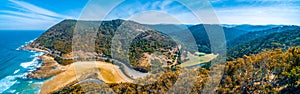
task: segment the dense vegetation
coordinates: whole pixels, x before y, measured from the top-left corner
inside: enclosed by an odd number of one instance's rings
[[[171,55],[169,50],[175,49],[176,45],[176,43],[170,38],[166,35],[162,35],[157,33],[159,32],[150,31],[142,33],[138,36],[132,41],[130,49],[129,49],[131,53],[130,54],[130,64],[134,66],[136,66],[139,58],[142,58],[143,55],[141,54],[145,53],[149,53],[160,52],[164,55],[169,57]],[[148,70],[150,70],[150,67],[145,68]],[[164,49],[161,49],[162,48]]]
[[[227,62],[224,70],[224,74],[218,87],[215,92],[218,93],[299,93],[300,83],[300,47],[292,47],[289,49],[275,49],[267,51],[254,55],[246,56],[242,58],[238,58],[237,60]],[[108,84],[104,84],[108,87],[113,91],[117,93],[140,93],[138,94],[147,93],[166,93],[174,84],[177,80],[180,72],[185,70],[179,70],[175,72],[170,71],[159,73],[162,75],[158,77],[159,79],[150,84],[144,85],[140,85],[130,83]],[[199,68],[196,70],[188,70],[187,72],[194,73],[198,74],[193,78],[189,78],[189,81],[195,81],[194,86],[191,91],[191,93],[201,93],[204,85],[207,85],[206,81],[209,70],[203,68]],[[71,92],[78,91],[82,92],[80,85],[71,85],[66,87],[58,92]],[[157,75],[145,77],[146,81],[152,81],[148,79],[157,78]],[[177,88],[176,91],[184,91],[185,87],[181,88]]]
[[[262,52],[256,55],[246,56],[243,58],[239,58],[234,61],[227,62],[224,73],[224,75],[219,87],[218,92],[225,93],[276,93],[280,92],[285,93],[299,93],[299,89],[300,81],[300,47],[292,47],[288,50],[282,49],[276,49]]]
[[[43,48],[47,48],[51,50],[57,50],[61,52],[62,53],[68,53],[72,51],[71,45],[72,41],[73,31],[75,27],[76,23],[76,21],[72,20],[65,20],[55,25],[48,30],[44,33],[37,39],[33,42],[31,46],[38,47],[42,46]]]
[[[217,25],[210,25],[204,24],[201,24],[193,26],[190,27],[186,30],[185,31],[189,30],[192,34],[198,46],[198,51],[200,52],[211,53],[210,46],[210,42],[209,37],[205,28],[206,27],[222,28],[224,31],[224,35],[226,39],[227,48],[230,49],[245,42],[251,41],[251,40],[265,36],[269,35],[270,34],[281,32],[289,30],[294,30],[300,27],[298,26],[292,26],[294,25],[288,26],[248,26],[244,25],[233,27],[224,27]],[[250,31],[252,30],[258,30],[256,31]],[[182,37],[185,38],[187,37]]]
[[[300,30],[299,28],[295,30],[291,30],[275,33],[262,37],[254,39],[255,40],[248,41],[237,46],[231,49],[229,49],[228,54],[229,61],[230,60],[234,58],[241,57],[242,57],[245,55],[256,54],[264,50],[266,50],[274,48],[288,48],[291,46],[299,46],[300,44],[300,37],[299,39],[300,34]]]
[[[223,27],[219,25],[218,25],[200,24],[198,25],[192,26],[185,30],[180,32],[191,32],[196,42],[198,49],[199,52],[210,53],[211,53],[211,49],[210,40],[207,32],[211,31],[215,34],[220,34],[222,33],[213,32],[214,31],[218,31],[218,32],[222,30],[224,31],[224,35],[225,39],[224,41],[232,41],[236,38],[242,35],[247,33],[248,31],[239,30],[234,28],[231,28]],[[183,35],[180,37],[185,38],[187,38]],[[216,28],[220,28],[220,30],[216,30]]]
[[[253,31],[249,32],[238,37],[230,41],[228,41],[227,46],[229,48],[231,48],[245,42],[258,38],[265,36],[266,36],[273,33],[277,33],[289,30],[294,30],[300,27],[296,26],[293,26],[293,25],[291,26],[280,26],[272,28],[266,29],[267,30]]]

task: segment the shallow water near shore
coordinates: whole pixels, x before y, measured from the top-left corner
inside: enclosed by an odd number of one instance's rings
[[[0,93],[10,93],[31,94],[38,93],[41,85],[46,79],[30,79],[26,77],[26,74],[30,71],[32,71],[41,64],[41,62],[37,57],[43,54],[43,53],[38,52],[26,51],[18,49],[18,48],[27,44],[32,41],[43,33],[43,31],[25,31],[11,30],[3,31],[4,30],[0,31],[0,84]]]

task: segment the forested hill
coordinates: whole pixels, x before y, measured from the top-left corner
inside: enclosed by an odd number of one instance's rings
[[[263,37],[260,37],[250,41],[248,41],[230,49],[229,49],[228,53],[228,57],[231,58],[243,57],[245,55],[256,54],[264,50],[276,48],[287,48],[291,46],[299,46],[300,44],[300,28],[297,29],[274,33]]]
[[[205,27],[205,26],[212,27],[220,27],[223,29],[226,40],[227,48],[230,49],[243,43],[246,42],[250,41],[256,38],[258,38],[272,34],[277,32],[281,32],[289,30],[294,30],[300,28],[299,26],[291,25],[268,25],[264,26],[248,25],[240,25],[233,27],[228,26],[203,24],[199,24],[197,25],[196,25],[188,27],[188,29],[181,31],[177,31],[180,32],[191,32],[196,42],[198,47],[198,51],[201,52],[210,53],[210,43],[208,35],[206,31],[207,31]],[[185,38],[189,37],[188,36],[182,34],[180,37]],[[177,32],[172,32],[175,33]]]
[[[246,31],[244,31],[232,28],[223,27],[219,25],[202,24],[200,24],[192,26],[185,30],[179,32],[191,32],[191,33],[193,36],[198,46],[198,51],[201,52],[207,53],[211,53],[210,46],[209,35],[208,37],[207,30],[205,30],[210,28],[205,28],[206,26],[209,27],[214,27],[219,28],[219,27],[223,29],[225,38],[226,38],[226,41],[230,41],[234,39],[239,36],[244,34],[248,32]],[[184,35],[183,35],[182,36],[186,36]],[[184,38],[186,37],[182,37]]]
[[[187,29],[188,30],[192,33],[196,41],[198,46],[198,50],[201,52],[210,53],[210,43],[209,38],[206,31],[205,26],[207,26],[222,27],[223,29],[225,38],[226,38],[227,43],[227,48],[229,48],[229,49],[233,47],[252,40],[256,38],[266,36],[273,33],[286,31],[289,30],[294,30],[298,28],[300,28],[299,26],[289,25],[285,25],[279,26],[275,25],[265,26],[247,25],[241,25],[234,27],[227,26],[213,25],[204,24],[200,24],[198,25],[192,26]]]
[[[116,32],[116,31],[125,32],[130,32],[127,34],[138,34],[131,44],[132,47],[129,49],[131,53],[130,55],[131,63],[133,67],[138,67],[137,64],[143,53],[148,53],[150,54],[156,51],[161,52],[168,52],[175,49],[176,43],[169,37],[167,35],[155,30],[153,30],[148,27],[143,25],[136,22],[117,19],[118,20],[104,21],[85,21],[69,20],[65,20],[55,25],[48,30],[32,43],[29,46],[40,49],[49,50],[51,54],[57,55],[59,57],[65,56],[66,54],[70,54],[72,51],[72,40],[75,27],[77,23],[77,26],[82,29],[79,31],[82,33],[93,31],[92,32],[96,31],[97,33],[95,43],[95,52],[100,56],[111,57],[111,46],[112,40]],[[118,49],[119,52],[123,49]],[[121,45],[123,44],[121,40]],[[173,53],[175,52],[170,52]],[[172,55],[174,54],[169,54]]]

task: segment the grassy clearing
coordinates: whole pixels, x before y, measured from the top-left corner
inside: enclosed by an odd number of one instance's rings
[[[183,68],[183,67],[187,67],[197,65],[208,62],[217,57],[219,55],[211,54],[207,54],[196,52],[198,53],[193,54],[189,54],[187,58],[188,59],[185,63],[184,61],[182,64],[178,65]]]

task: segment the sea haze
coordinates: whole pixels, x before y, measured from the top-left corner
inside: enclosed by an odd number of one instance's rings
[[[1,30],[0,33],[0,66],[0,93],[37,93],[40,85],[43,80],[30,80],[25,76],[28,71],[32,71],[39,64],[40,64],[37,58],[37,56],[38,56],[44,53],[42,53],[26,51],[18,49],[20,47],[25,45],[34,39],[40,36],[44,31],[40,30],[28,30],[24,31],[20,30]]]

